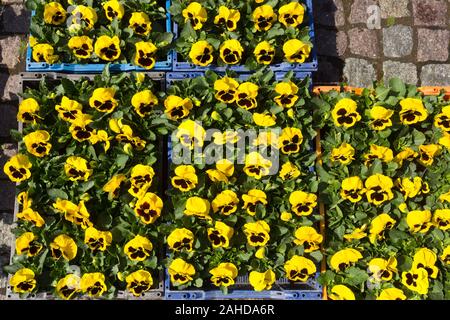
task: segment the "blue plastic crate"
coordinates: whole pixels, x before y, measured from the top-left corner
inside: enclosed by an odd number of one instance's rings
[[[288,300],[322,300],[322,287],[317,280],[319,273],[316,274],[314,279],[310,278],[307,282],[293,285],[285,278],[280,279],[275,282],[271,290],[267,290],[258,292],[253,290],[249,283],[247,276],[238,276],[235,281],[235,285],[228,287],[228,294],[223,294],[221,290],[217,289],[206,289],[195,288],[184,290],[173,289],[170,282],[170,277],[166,271],[164,291],[166,300],[213,300],[236,299],[255,299]]]
[[[258,292],[253,290],[249,282],[248,276],[238,276],[235,281],[235,285],[229,287],[228,294],[223,294],[222,291],[214,287],[207,289],[202,289],[193,287],[188,289],[179,290],[171,286],[170,277],[166,268],[164,283],[164,296],[166,300],[213,300],[236,299],[250,299],[293,300],[322,300],[322,287],[317,280],[321,272],[316,272],[315,277],[309,279],[304,283],[298,283],[292,284],[288,279],[284,278],[278,279],[272,287],[272,289]],[[166,88],[170,87],[173,82],[197,77],[205,75],[201,72],[192,72],[180,73],[174,72],[166,74]],[[169,135],[167,142],[167,156],[168,164],[167,169],[170,165],[172,160],[172,142]],[[311,77],[311,73],[305,72],[294,72],[296,78],[303,79],[308,76]],[[278,81],[285,77],[286,72],[276,72],[274,78]],[[248,79],[252,74],[240,74],[239,79],[244,80]],[[314,145],[311,141],[309,147],[314,151]],[[309,167],[310,172],[315,172],[314,167]]]
[[[94,63],[80,64],[62,63],[50,64],[43,62],[34,62],[32,58],[32,49],[28,43],[26,57],[26,71],[33,72],[53,72],[76,73],[82,73],[86,74],[91,73],[101,73],[107,64],[104,63]],[[173,54],[171,49],[167,55],[166,60],[160,61],[156,61],[154,67],[150,70],[135,65],[131,63],[126,64],[112,63],[110,65],[110,72],[116,73],[120,72],[141,71],[171,71],[173,62]],[[166,32],[172,32],[172,23],[170,13],[168,11],[171,5],[171,0],[166,0]],[[36,13],[33,11],[32,16]]]
[[[198,71],[192,72],[170,72],[166,73],[166,86],[168,87],[174,81],[193,78],[197,77],[204,76],[204,72]],[[304,79],[308,77],[312,78],[312,73],[304,71],[294,71],[294,77],[298,79]],[[278,81],[282,80],[288,71],[280,71],[278,72],[274,72],[275,76],[275,80]],[[238,77],[241,80],[246,80],[254,74],[250,73],[246,73],[244,74],[239,74]],[[225,70],[220,71],[214,70],[218,75],[225,75]],[[312,90],[312,82],[309,89]]]
[[[293,64],[286,62],[270,65],[270,68],[274,71],[289,71],[314,72],[318,70],[318,64],[317,49],[315,43],[315,33],[313,11],[313,0],[304,0],[307,7],[308,25],[310,29],[309,33],[313,46],[310,57],[310,61],[300,64]],[[206,67],[197,66],[189,62],[179,60],[177,52],[174,49],[173,54],[173,71],[201,71],[212,70],[218,72],[223,72],[227,69],[240,73],[244,73],[253,72],[242,65],[233,65],[221,67],[213,65]],[[174,22],[174,32],[176,39],[178,36],[179,28],[178,24]]]

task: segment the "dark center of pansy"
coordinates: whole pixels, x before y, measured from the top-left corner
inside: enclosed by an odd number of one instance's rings
[[[51,251],[52,251],[52,255],[55,259],[59,259],[62,255],[62,251],[58,248],[52,248]]]
[[[183,282],[187,280],[187,277],[181,274],[178,273],[173,276],[173,277],[175,281],[178,281]]]
[[[96,295],[97,295],[102,291],[103,287],[101,283],[97,281],[93,286],[88,288],[88,290],[91,294],[95,296]]]
[[[341,271],[346,269],[348,265],[347,263],[343,262],[338,265],[338,269],[341,270]]]
[[[146,114],[151,112],[153,109],[154,104],[152,103],[148,103],[150,104],[141,104],[139,108],[139,110],[142,114]]]
[[[252,233],[250,237],[250,241],[253,243],[257,244],[258,243],[263,243],[265,241],[265,237],[266,238],[264,233]]]
[[[430,160],[431,159],[429,155],[425,153],[422,153],[421,155],[422,161],[426,162]]]
[[[66,285],[59,290],[59,292],[67,299],[69,298],[75,293],[76,289],[74,288],[70,288]]]
[[[63,12],[58,11],[53,15],[52,20],[54,23],[58,23],[60,21],[64,19],[64,17],[62,13]]]
[[[248,170],[249,172],[254,174],[258,176],[261,174],[261,170],[264,169],[260,166],[254,165],[250,166],[248,166]]]
[[[261,16],[257,18],[257,23],[260,29],[264,29],[270,26],[270,22],[272,19],[272,17],[268,17],[268,18]]]
[[[76,49],[75,50],[75,54],[81,56],[88,56],[88,52],[84,49],[80,48]]]
[[[32,114],[28,112],[24,112],[22,115],[22,118],[26,121],[33,121],[35,118],[33,114],[32,116]]]
[[[112,59],[116,57],[118,53],[118,50],[114,44],[112,44],[107,47],[102,48],[100,51],[100,53],[109,59]]]
[[[173,248],[176,250],[181,250],[185,248],[185,249],[190,250],[192,249],[192,239],[188,238],[184,238],[180,241],[178,241],[174,243]]]
[[[292,100],[294,97],[294,95],[290,94],[283,94],[281,97],[280,101],[282,105],[290,105],[292,101]]]
[[[226,214],[231,211],[235,208],[235,204],[233,203],[231,203],[224,206],[220,207],[219,206],[220,211],[224,214]]]
[[[345,124],[351,125],[352,124],[356,121],[356,114],[354,113],[350,113],[345,115],[337,117],[337,122],[342,125]],[[342,108],[341,110],[343,110]]]
[[[212,57],[210,53],[210,52],[209,48],[204,48],[204,49],[203,53],[197,56],[196,55],[196,60],[199,62],[204,64],[205,63],[209,62]]]
[[[83,170],[78,170],[74,168],[70,168],[68,172],[70,176],[74,177],[72,178],[82,177],[84,176],[86,172],[82,171]]]
[[[215,279],[216,284],[219,285],[223,284],[225,285],[229,283],[230,283],[231,279],[230,278],[225,276],[226,277],[219,277]]]
[[[9,170],[14,178],[19,179],[26,175],[26,169],[24,168],[16,168],[10,165]]]
[[[136,259],[142,259],[150,255],[150,252],[146,249],[142,247],[135,248],[133,247],[129,247],[128,250],[131,254],[130,255],[131,258],[135,260]]]
[[[184,190],[188,189],[191,185],[190,181],[186,180],[182,178],[177,178],[175,179],[174,180],[174,184],[178,186],[183,190]]]
[[[385,124],[389,122],[389,120],[385,119],[377,119],[372,122],[373,127],[377,128],[382,127],[384,127]]]
[[[43,142],[38,142],[40,143],[33,143],[31,147],[39,154],[42,154],[46,152],[47,150],[47,143]]]
[[[142,35],[146,33],[147,29],[147,24],[139,24],[135,23],[131,26],[134,30],[134,32],[140,35]]]
[[[28,291],[32,289],[34,286],[31,280],[27,280],[29,281],[24,281],[18,284],[17,287],[22,290],[24,291]]]
[[[142,217],[144,220],[145,221],[150,221],[151,219],[152,218],[157,216],[157,211],[150,208],[150,206],[148,203],[144,203],[137,211],[138,215]]]
[[[222,245],[226,243],[226,238],[222,235],[221,235],[219,231],[215,230],[214,230],[210,233],[209,237],[210,241],[216,246]]]
[[[420,117],[422,114],[420,112],[412,110],[409,110],[403,113],[403,117],[406,121],[411,122],[415,121],[416,117]]]
[[[298,52],[292,55],[291,58],[291,59],[295,60],[298,59],[302,59],[303,57],[303,53],[302,51],[298,51]]]
[[[132,282],[130,287],[134,292],[135,293],[139,295],[144,292],[149,290],[149,283],[145,281],[142,281],[138,282]]]
[[[299,204],[294,208],[298,211],[296,212],[303,212],[307,213],[307,212],[311,211],[310,203],[306,203],[302,204]]]
[[[41,246],[38,242],[34,241],[33,240],[30,244],[30,248],[29,246],[28,250],[31,255],[35,255],[40,251],[41,247]]]
[[[247,98],[248,97],[244,98],[240,98],[237,102],[237,104],[241,107],[248,109],[252,108],[254,106],[253,99]]]
[[[107,9],[107,16],[111,18],[112,19],[118,16],[118,12],[117,12],[112,8],[108,6]]]
[[[296,17],[298,16],[291,16],[290,14],[286,14],[285,13],[284,18],[286,22],[286,23],[290,25],[295,23],[296,21]]]
[[[223,90],[218,92],[218,96],[224,101],[230,101],[234,99],[235,91],[233,90],[223,91]]]

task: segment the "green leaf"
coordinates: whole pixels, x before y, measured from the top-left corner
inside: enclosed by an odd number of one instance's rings
[[[180,37],[185,39],[190,42],[194,42],[197,36],[195,31],[192,26],[190,22],[189,22],[184,25],[183,29],[180,34]]]
[[[222,293],[225,295],[229,294],[228,293],[228,287],[224,286],[221,286],[220,288]]]
[[[375,90],[376,95],[376,99],[378,99],[382,101],[386,99],[390,91],[390,89],[389,88],[379,87]]]
[[[203,279],[199,278],[197,278],[194,282],[194,286],[199,288],[203,286]]]
[[[398,78],[394,78],[389,81],[389,85],[393,91],[397,92],[400,95],[404,95],[405,91],[406,93],[406,88],[405,83],[400,79]]]
[[[110,78],[111,80],[110,69],[110,63],[108,63],[105,67],[102,73],[101,79],[102,78],[104,82],[109,83]]]
[[[358,286],[364,282],[368,279],[369,279],[369,276],[366,271],[360,269],[356,267],[350,267],[347,271],[348,276],[347,277],[344,282],[352,286]]]
[[[413,131],[413,136],[415,145],[421,145],[426,141],[426,137],[425,134],[415,129]]]
[[[18,142],[21,141],[23,136],[21,132],[17,130],[13,129],[11,129],[10,132],[10,134],[13,140]]]
[[[165,33],[159,33],[155,40],[155,44],[158,48],[160,47],[164,47],[172,43],[173,38],[173,34],[169,32],[165,32]]]
[[[212,38],[207,38],[206,40],[216,51],[219,50],[220,45],[221,43],[220,39],[214,38],[210,37]]]
[[[31,35],[35,36],[36,38],[43,39],[45,38],[45,35],[43,31],[41,26],[36,23],[32,22],[34,23],[31,23],[30,30]]]
[[[92,188],[93,186],[94,188],[95,182],[91,180],[92,181],[89,181],[81,183],[80,188],[79,186],[79,191],[82,193],[86,192]]]
[[[335,277],[335,273],[330,270],[327,270],[319,276],[319,283],[323,285],[328,285],[333,281]]]
[[[226,118],[224,119],[228,119],[231,118],[233,114],[233,110],[230,108],[225,109],[223,112],[223,116]]]
[[[115,163],[120,168],[124,168],[129,159],[129,156],[125,154],[121,154],[117,155]]]
[[[157,128],[156,132],[157,131],[160,135],[166,135],[168,134],[168,130],[165,128],[164,128],[160,127],[162,128]]]
[[[319,181],[329,182],[334,178],[329,174],[327,173],[323,167],[324,166],[318,165],[316,167],[317,172],[319,176]]]
[[[370,175],[378,174],[382,174],[383,172],[382,162],[378,159],[375,159],[372,165],[369,170]]]
[[[18,270],[22,268],[23,267],[17,264],[12,264],[14,265],[8,265],[3,267],[3,269],[6,273],[13,274],[18,271]]]
[[[283,36],[285,32],[284,29],[278,26],[279,27],[272,27],[266,34],[267,39],[272,39],[278,37]]]
[[[266,72],[261,79],[261,80],[263,83],[267,83],[274,78],[274,73],[271,69],[270,71]]]
[[[36,4],[35,0],[26,0],[25,3],[26,8],[31,11],[37,9],[37,2]]]
[[[64,200],[68,200],[68,197],[67,193],[60,189],[49,189],[47,192],[48,196],[53,200],[55,200],[59,198]]]
[[[246,262],[251,258],[253,254],[250,252],[240,252],[237,254],[237,258],[242,261]]]
[[[49,250],[47,249],[45,249],[41,254],[38,261],[38,268],[39,272],[42,272],[42,269],[44,265],[46,257],[47,257]]]
[[[433,300],[442,300],[444,299],[443,284],[439,282],[436,281],[433,286],[432,289],[433,290],[429,293],[428,297]]]
[[[394,242],[401,241],[409,238],[409,235],[406,233],[405,232],[393,229],[389,231],[389,238]]]
[[[181,15],[182,11],[181,4],[179,1],[173,1],[171,7],[170,5],[169,12],[174,16],[176,16]]]
[[[316,251],[310,253],[310,256],[318,263],[322,261],[323,257],[322,252],[321,254],[320,250],[316,250]]]

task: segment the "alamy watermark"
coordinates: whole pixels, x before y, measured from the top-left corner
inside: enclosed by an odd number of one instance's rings
[[[171,134],[172,146],[170,153],[172,163],[176,165],[202,164],[209,165],[213,165],[222,160],[225,159],[234,164],[249,166],[262,166],[269,170],[267,175],[278,174],[280,158],[278,146],[278,140],[281,132],[281,128],[273,128],[261,130],[250,129],[246,130],[241,129],[221,131],[217,129],[213,129],[203,130],[200,123],[195,122],[199,127],[192,131],[177,129]]]

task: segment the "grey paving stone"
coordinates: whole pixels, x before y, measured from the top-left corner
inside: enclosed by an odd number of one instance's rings
[[[399,18],[404,17],[408,17],[412,14],[408,8],[409,0],[379,0],[379,4],[381,9],[381,15],[383,19],[385,19],[390,17]]]
[[[345,66],[343,70],[343,74],[345,78],[349,85],[353,86],[362,87],[371,87],[373,83],[376,79],[376,73],[373,64],[366,60],[362,59],[352,58],[348,58],[345,62]]]
[[[337,57],[338,56],[342,56],[345,52],[347,48],[347,37],[344,31],[338,31],[338,32],[331,30],[322,29],[318,29],[316,35],[317,39],[316,43],[318,48],[318,52],[320,55],[333,56]]]
[[[450,32],[446,30],[419,29],[418,30],[418,43],[417,58],[419,62],[430,61],[440,61],[445,62],[449,57],[449,48]]]
[[[0,73],[0,101],[9,101],[14,100],[14,101],[18,100],[18,92],[20,92],[20,78],[19,74],[9,74],[5,72],[1,72],[3,73]]]
[[[23,0],[2,0],[2,2],[4,5],[17,4],[24,4],[25,1]]]
[[[4,7],[4,10],[2,18],[2,25],[1,25],[3,32],[7,33],[24,34],[28,33],[30,22],[31,13],[27,10],[23,4],[13,4]]]
[[[385,57],[398,58],[406,56],[411,55],[413,48],[413,31],[411,27],[402,25],[398,25],[390,27],[383,29],[383,49]]]
[[[450,64],[429,64],[431,65],[426,65],[422,67],[420,78],[421,78],[421,85],[426,86],[448,86],[450,83]]]
[[[375,0],[354,0],[351,6],[351,11],[349,17],[349,22],[353,24],[358,23],[367,23],[367,21],[369,17],[368,11],[369,7],[373,5],[377,5],[377,1]]]
[[[385,61],[383,64],[383,75],[384,73],[383,79],[385,83],[388,83],[390,79],[395,77],[399,78],[405,82],[410,84],[417,85],[418,83],[418,79],[417,68],[415,64],[411,63],[403,63],[395,61]]]
[[[14,183],[4,180],[0,180],[0,210],[7,211],[11,211],[11,213],[14,209],[15,193],[15,187]]]
[[[0,65],[9,69],[14,69],[20,63],[21,55],[20,49],[24,40],[25,40],[25,36],[8,36],[6,37],[0,38],[0,50],[1,58]]]
[[[17,129],[17,120],[16,116],[17,112],[17,106],[14,104],[0,104],[0,137],[6,137],[10,136],[10,130],[13,129]]]
[[[440,26],[445,27],[448,25],[447,14],[447,10],[448,5],[447,1],[443,0],[425,0],[427,1],[419,0],[412,0],[413,7],[414,23],[415,25],[424,26]]]
[[[374,58],[378,57],[378,51],[379,47],[377,35],[377,30],[372,30],[360,28],[354,28],[348,31],[349,44],[350,52],[357,55],[370,58]]]
[[[339,27],[344,25],[345,21],[344,8],[342,0],[313,0],[314,8],[314,18],[316,23],[325,26],[334,26]]]

